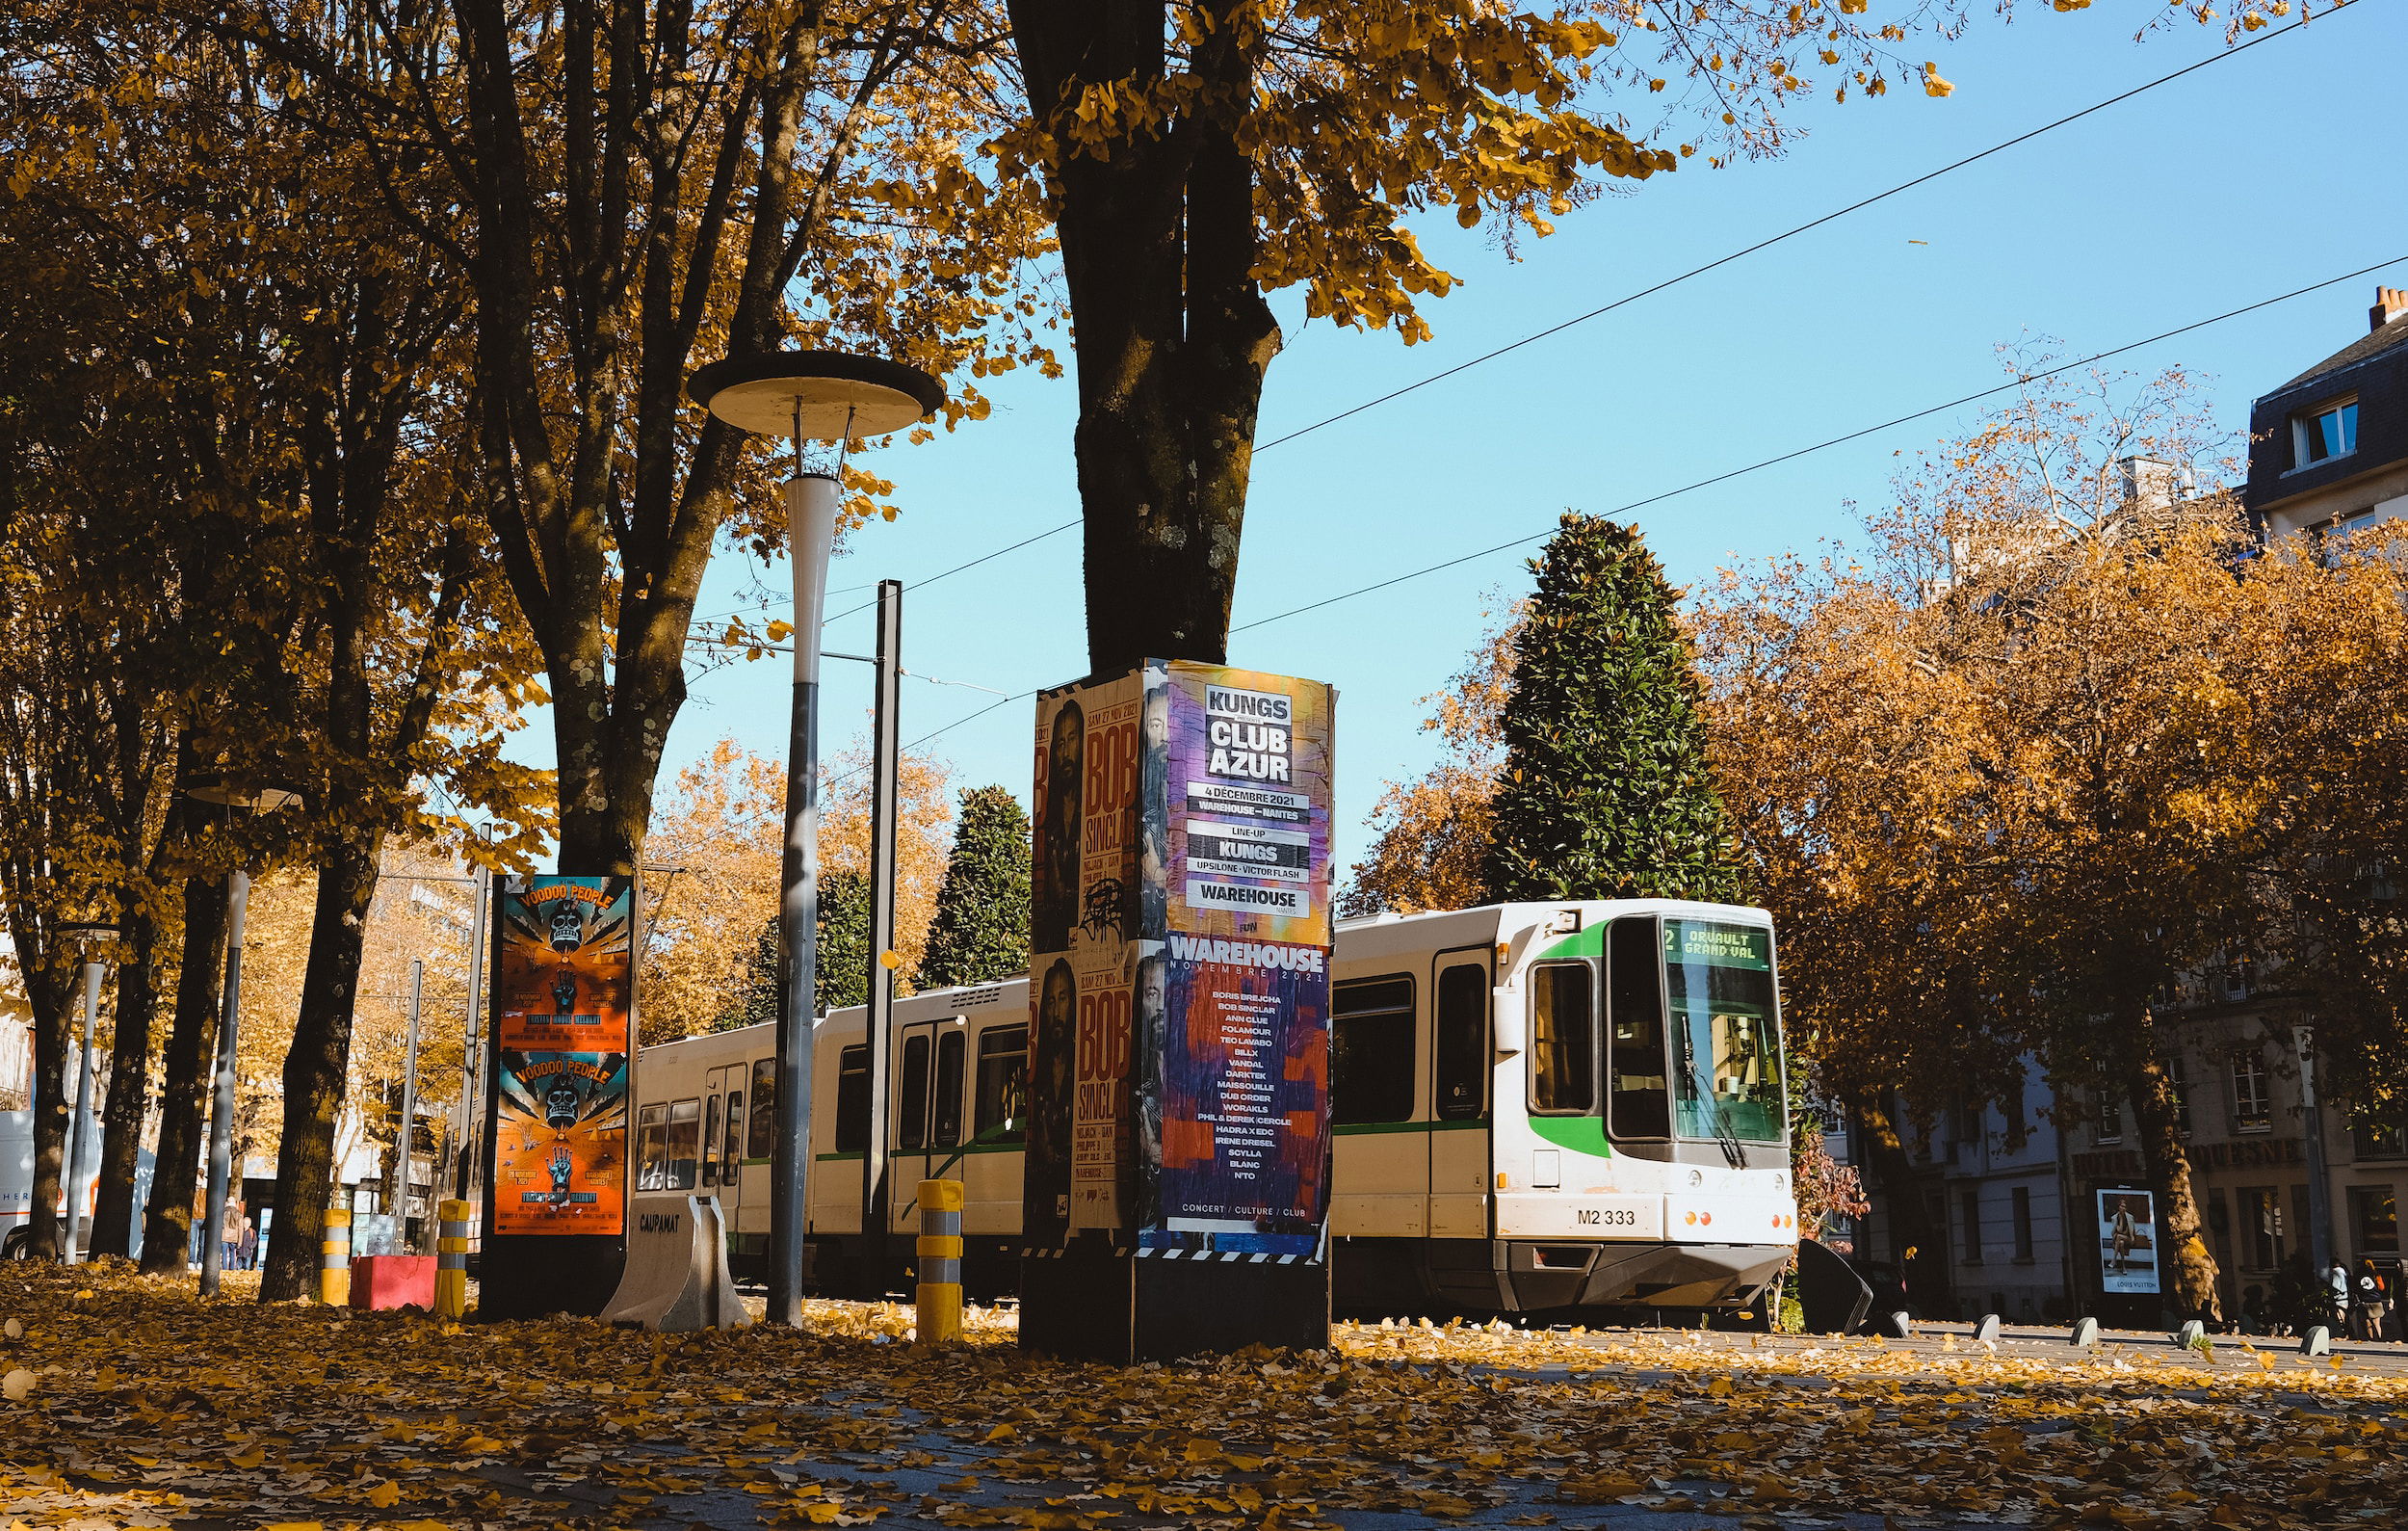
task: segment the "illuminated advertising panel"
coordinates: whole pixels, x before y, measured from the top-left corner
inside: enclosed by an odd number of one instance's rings
[[[491,1233],[619,1235],[623,1233],[633,1005],[632,946],[634,882],[626,877],[542,876],[510,879],[498,896],[499,934],[492,979],[496,1047]]]

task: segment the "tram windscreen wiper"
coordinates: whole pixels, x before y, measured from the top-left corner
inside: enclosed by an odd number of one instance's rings
[[[1712,1088],[1712,1082],[1701,1071],[1693,1052],[1688,1061],[1692,1081],[1701,1091],[1712,1111],[1716,1140],[1724,1152],[1728,1163],[1734,1168],[1743,1169],[1748,1166],[1744,1147],[1733,1128],[1718,1095]]]

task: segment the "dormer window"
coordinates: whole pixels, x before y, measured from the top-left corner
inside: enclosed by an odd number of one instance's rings
[[[2358,404],[2354,398],[2325,405],[2316,409],[2292,416],[2294,442],[2294,468],[2303,468],[2354,453],[2356,445]]]

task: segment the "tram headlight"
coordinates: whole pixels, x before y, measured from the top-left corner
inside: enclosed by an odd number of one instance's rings
[[[1777,1190],[1786,1191],[1789,1183],[1787,1172],[1775,1171],[1772,1176],[1773,1187]]]
[[[1696,1169],[1690,1169],[1688,1174],[1688,1185],[1689,1189],[1694,1190],[1700,1188],[1703,1182],[1703,1173]]]

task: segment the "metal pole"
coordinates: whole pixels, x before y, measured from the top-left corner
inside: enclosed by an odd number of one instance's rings
[[[895,922],[899,753],[899,682],[903,587],[900,581],[878,582],[874,737],[870,909],[871,924],[867,992],[867,1024],[869,1050],[869,1137],[864,1161],[862,1295],[874,1299],[883,1296],[890,1200],[887,1154],[893,971],[885,960],[895,941]]]
[[[204,1231],[201,1252],[200,1293],[215,1296],[220,1286],[223,1224],[231,1172],[232,1135],[238,1063],[241,965],[249,877],[240,869],[227,874],[227,956],[221,1022],[215,1065]]]
[[[65,1179],[66,1209],[62,1249],[64,1263],[78,1264],[80,1257],[77,1229],[84,1201],[82,1181],[97,1167],[89,1163],[83,1149],[91,1125],[93,1084],[92,1059],[102,966],[97,961],[84,963],[84,1012],[80,1049],[77,1056],[76,1090],[67,1148]]]
[[[423,987],[423,960],[411,961],[411,990],[406,1037],[406,1050],[400,1122],[395,1140],[398,1169],[396,1187],[397,1216],[396,1232],[405,1246],[411,1247],[407,1229],[411,1163],[413,1150],[417,1059]]]
[[[768,1322],[800,1327],[808,1224],[813,1074],[812,1025],[816,1005],[818,836],[818,691],[825,574],[840,500],[839,487],[831,476],[799,474],[785,486],[794,583],[794,673],[787,771],[779,921],[781,1000],[776,1038],[775,1133],[772,1160],[772,1242]]]
[[[2309,1234],[2311,1260],[2319,1292],[2325,1288],[2325,1274],[2333,1262],[2331,1201],[2319,1100],[2315,1074],[2315,1027],[2300,1024],[2292,1029],[2298,1060],[2305,1131],[2309,1198]]]
[[[463,1045],[460,1118],[455,1194],[461,1201],[475,1202],[478,1180],[477,1154],[483,1140],[482,1116],[478,1111],[484,1068],[484,1025],[483,980],[486,952],[485,927],[489,889],[489,872],[481,864],[475,874],[468,970],[466,1016]]]

